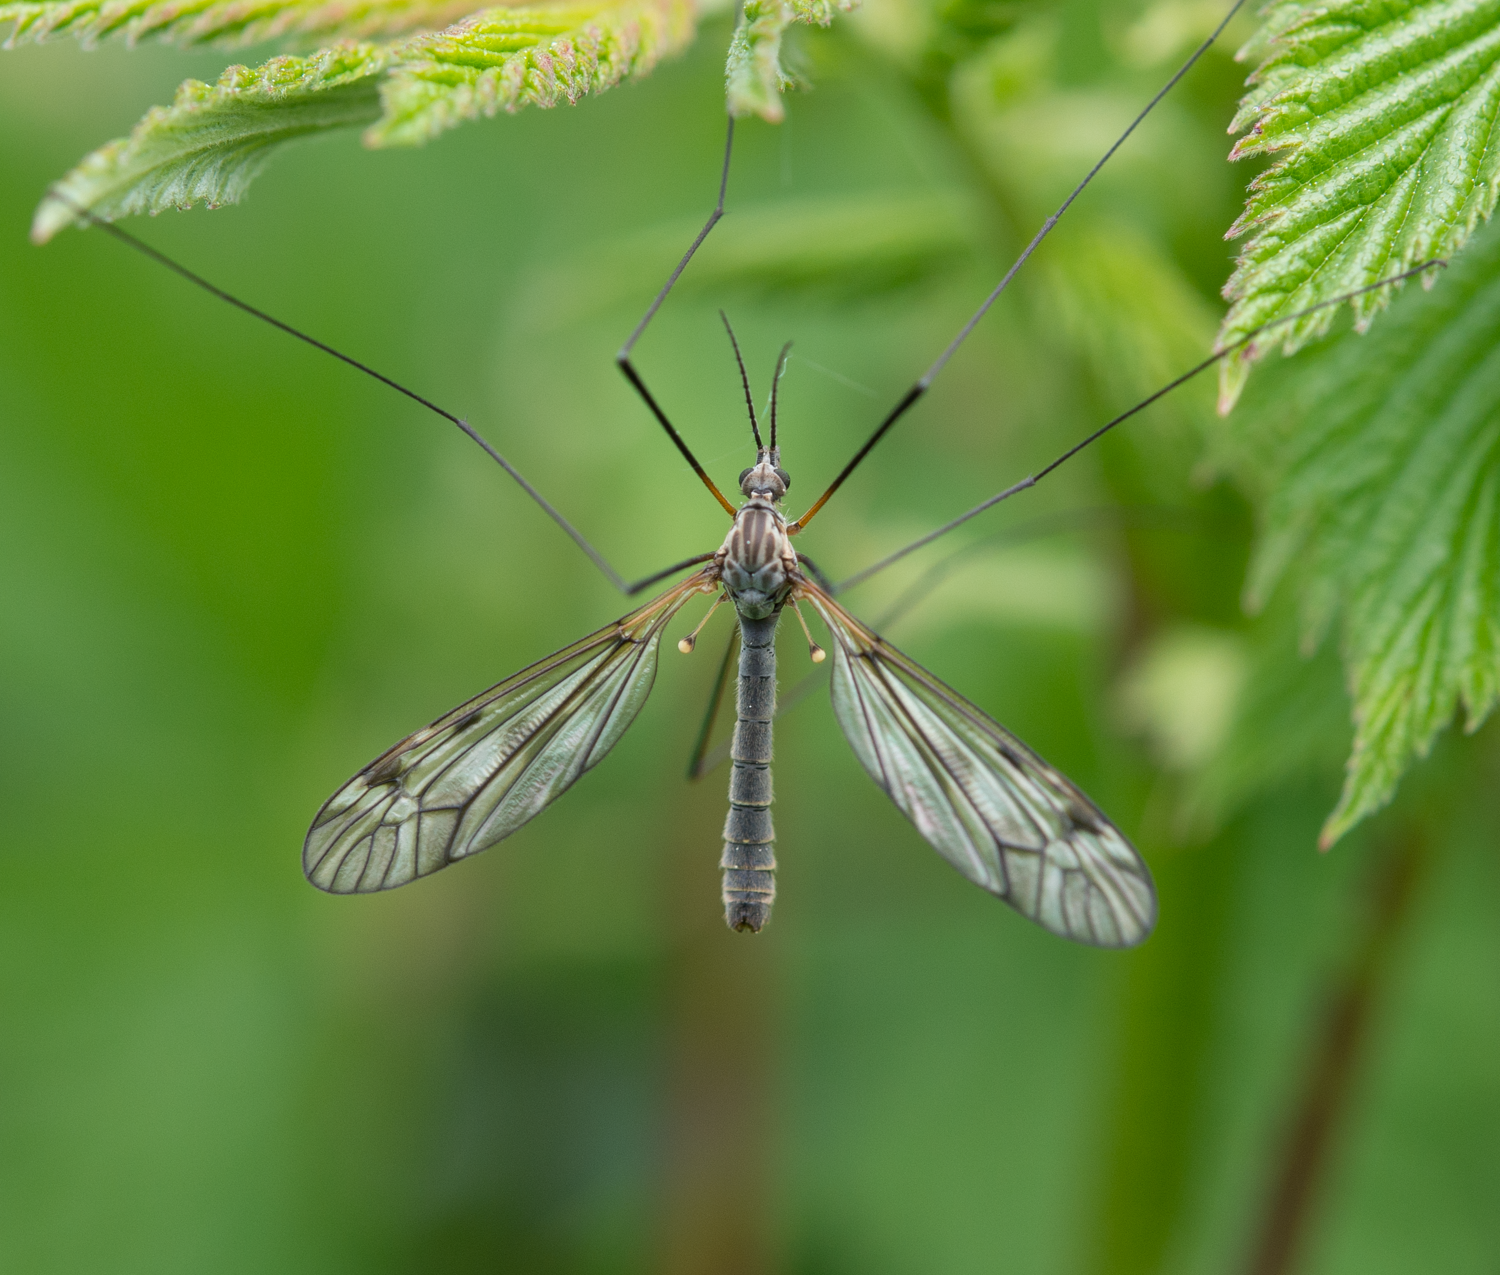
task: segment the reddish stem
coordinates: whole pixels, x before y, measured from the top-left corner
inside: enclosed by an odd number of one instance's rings
[[[1326,1172],[1332,1142],[1346,1110],[1363,1056],[1372,1012],[1384,990],[1394,947],[1411,898],[1422,856],[1422,842],[1415,830],[1405,829],[1389,849],[1370,889],[1363,931],[1348,967],[1327,996],[1319,1036],[1281,1155],[1274,1166],[1267,1206],[1247,1275],[1289,1275],[1294,1270]]]

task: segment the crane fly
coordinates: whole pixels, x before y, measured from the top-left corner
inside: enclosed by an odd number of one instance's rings
[[[320,811],[305,842],[304,867],[315,886],[344,894],[399,886],[499,842],[538,813],[609,751],[638,713],[653,683],[661,638],[671,618],[696,596],[715,593],[738,613],[741,651],[722,864],[725,919],[733,929],[759,931],[769,918],[776,888],[771,766],[776,694],[775,636],[782,614],[804,602],[818,612],[832,636],[834,712],[862,765],[929,842],[960,872],[1057,934],[1102,946],[1133,945],[1149,932],[1156,910],[1149,872],[1131,845],[1081,791],[992,719],[862,624],[817,583],[792,545],[793,522],[780,509],[790,483],[778,443],[773,387],[770,434],[763,444],[751,406],[757,461],[740,475],[741,503],[725,540],[701,568],[636,611],[508,679],[403,741],[352,778]],[[690,652],[697,633],[678,644]],[[824,655],[808,635],[812,657]]]
[[[775,636],[787,609],[802,626],[814,662],[826,657],[806,626],[804,604],[824,622],[832,651],[831,701],[836,720],[862,766],[927,842],[961,874],[1058,936],[1098,947],[1133,947],[1152,932],[1158,907],[1149,869],[1125,836],[1079,788],[1006,729],[846,610],[834,596],[1040,481],[1110,430],[1269,329],[1444,264],[1436,260],[1256,328],[1099,427],[1052,462],[835,587],[794,541],[897,421],[917,402],[1062,215],[1139,124],[1218,38],[1245,0],[1237,0],[1221,22],[1149,102],[1040,229],[949,345],[890,411],[821,495],[795,520],[783,508],[791,483],[778,438],[777,389],[787,359],[784,347],[772,377],[767,434],[763,439],[745,365],[726,317],[725,324],[744,390],[756,459],[739,475],[740,505],[733,504],[710,478],[634,367],[632,349],[724,211],[735,135],[730,118],[715,209],[615,358],[621,372],[732,523],[723,543],[632,584],[469,423],[395,381],[222,290],[54,189],[80,224],[95,224],[208,292],[381,381],[462,429],[496,461],[627,597],[688,570],[687,575],[632,612],[520,671],[401,741],[352,777],[319,809],[305,840],[302,865],[311,884],[337,894],[393,889],[489,848],[538,815],[615,746],[639,713],[654,683],[662,637],[673,618],[694,600],[713,596],[709,616],[726,601],[736,613],[740,647],[722,866],[725,920],[732,929],[757,932],[768,922],[775,895],[775,836],[772,818],[772,733],[777,710]],[[690,653],[708,616],[678,647]]]

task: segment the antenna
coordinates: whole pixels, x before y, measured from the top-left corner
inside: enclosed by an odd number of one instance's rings
[[[773,377],[770,402],[770,446],[773,453],[777,450],[777,394],[780,380],[785,370],[789,352],[792,346],[792,342],[788,341],[781,350]]]
[[[759,429],[757,416],[745,366],[733,329],[724,311],[720,309],[719,314],[731,342],[740,374],[751,426],[759,456],[765,449]],[[774,447],[774,408],[772,418],[772,444]]]

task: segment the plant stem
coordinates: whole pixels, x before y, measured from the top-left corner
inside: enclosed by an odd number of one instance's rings
[[[1348,967],[1326,997],[1318,1038],[1279,1159],[1273,1166],[1266,1207],[1247,1271],[1248,1275],[1287,1275],[1294,1270],[1323,1184],[1332,1143],[1348,1105],[1368,1041],[1370,1017],[1387,984],[1395,945],[1412,897],[1425,850],[1421,833],[1410,825],[1398,832],[1376,871],[1368,893],[1362,932]]]

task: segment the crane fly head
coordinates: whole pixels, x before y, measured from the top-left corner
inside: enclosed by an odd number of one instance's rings
[[[757,463],[741,472],[739,482],[741,493],[747,497],[760,497],[774,503],[782,500],[790,486],[790,477],[780,466],[779,448],[761,448],[758,452]]]

